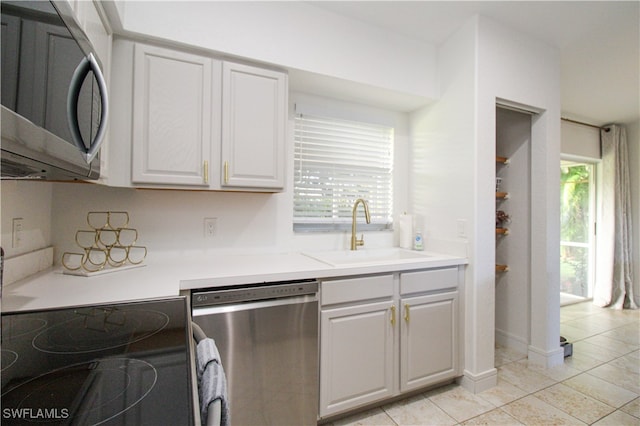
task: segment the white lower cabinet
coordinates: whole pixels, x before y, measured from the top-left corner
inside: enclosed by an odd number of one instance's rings
[[[393,382],[394,330],[390,323],[392,300],[326,310],[321,313],[321,383],[320,392],[321,416],[341,412],[353,407],[382,399],[394,395]]]
[[[430,385],[457,375],[457,339],[458,291],[444,293],[425,296],[409,297],[401,299],[401,363],[401,382],[400,387],[402,392]]]
[[[459,349],[458,284],[461,277],[457,267],[322,281],[321,287],[320,374],[320,389],[319,414],[323,418],[444,381],[460,375]]]

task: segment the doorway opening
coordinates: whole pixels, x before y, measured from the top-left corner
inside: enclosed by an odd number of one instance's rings
[[[593,299],[593,285],[595,273],[595,243],[596,221],[596,168],[594,163],[570,161],[561,160],[560,221],[561,228],[560,237],[560,294],[561,306]]]

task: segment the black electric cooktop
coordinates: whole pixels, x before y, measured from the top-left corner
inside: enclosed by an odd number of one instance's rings
[[[185,298],[170,299],[20,313],[3,314],[1,320],[1,412],[0,423],[4,425],[23,424],[134,425],[193,425],[193,410],[188,327],[189,317]]]

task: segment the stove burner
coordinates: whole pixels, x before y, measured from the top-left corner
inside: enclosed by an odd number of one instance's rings
[[[34,333],[41,330],[46,327],[47,321],[43,319],[37,318],[3,318],[2,331],[2,341],[10,341],[21,337],[31,333]]]
[[[78,363],[48,372],[25,382],[2,394],[3,413],[14,413],[23,421],[42,423],[67,423],[93,425],[98,425],[117,417],[133,407],[145,398],[155,386],[158,376],[156,369],[150,364],[142,360],[127,358],[104,358],[88,362]]]
[[[16,362],[18,358],[18,354],[16,352],[9,350],[2,349],[0,352],[1,357],[0,361],[0,365],[1,367],[0,371],[4,371],[10,367]]]
[[[33,340],[33,347],[43,352],[60,354],[85,353],[116,348],[134,343],[149,337],[164,329],[169,322],[169,318],[166,314],[152,310],[114,309],[101,309],[92,308],[75,311],[76,317],[41,331]]]

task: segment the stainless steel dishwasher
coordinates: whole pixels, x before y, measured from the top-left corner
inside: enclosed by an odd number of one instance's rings
[[[314,280],[271,283],[220,289],[197,290],[192,292],[193,321],[201,327],[207,336],[214,339],[226,374],[231,424],[235,426],[262,425],[316,425],[318,406],[318,282]]]

